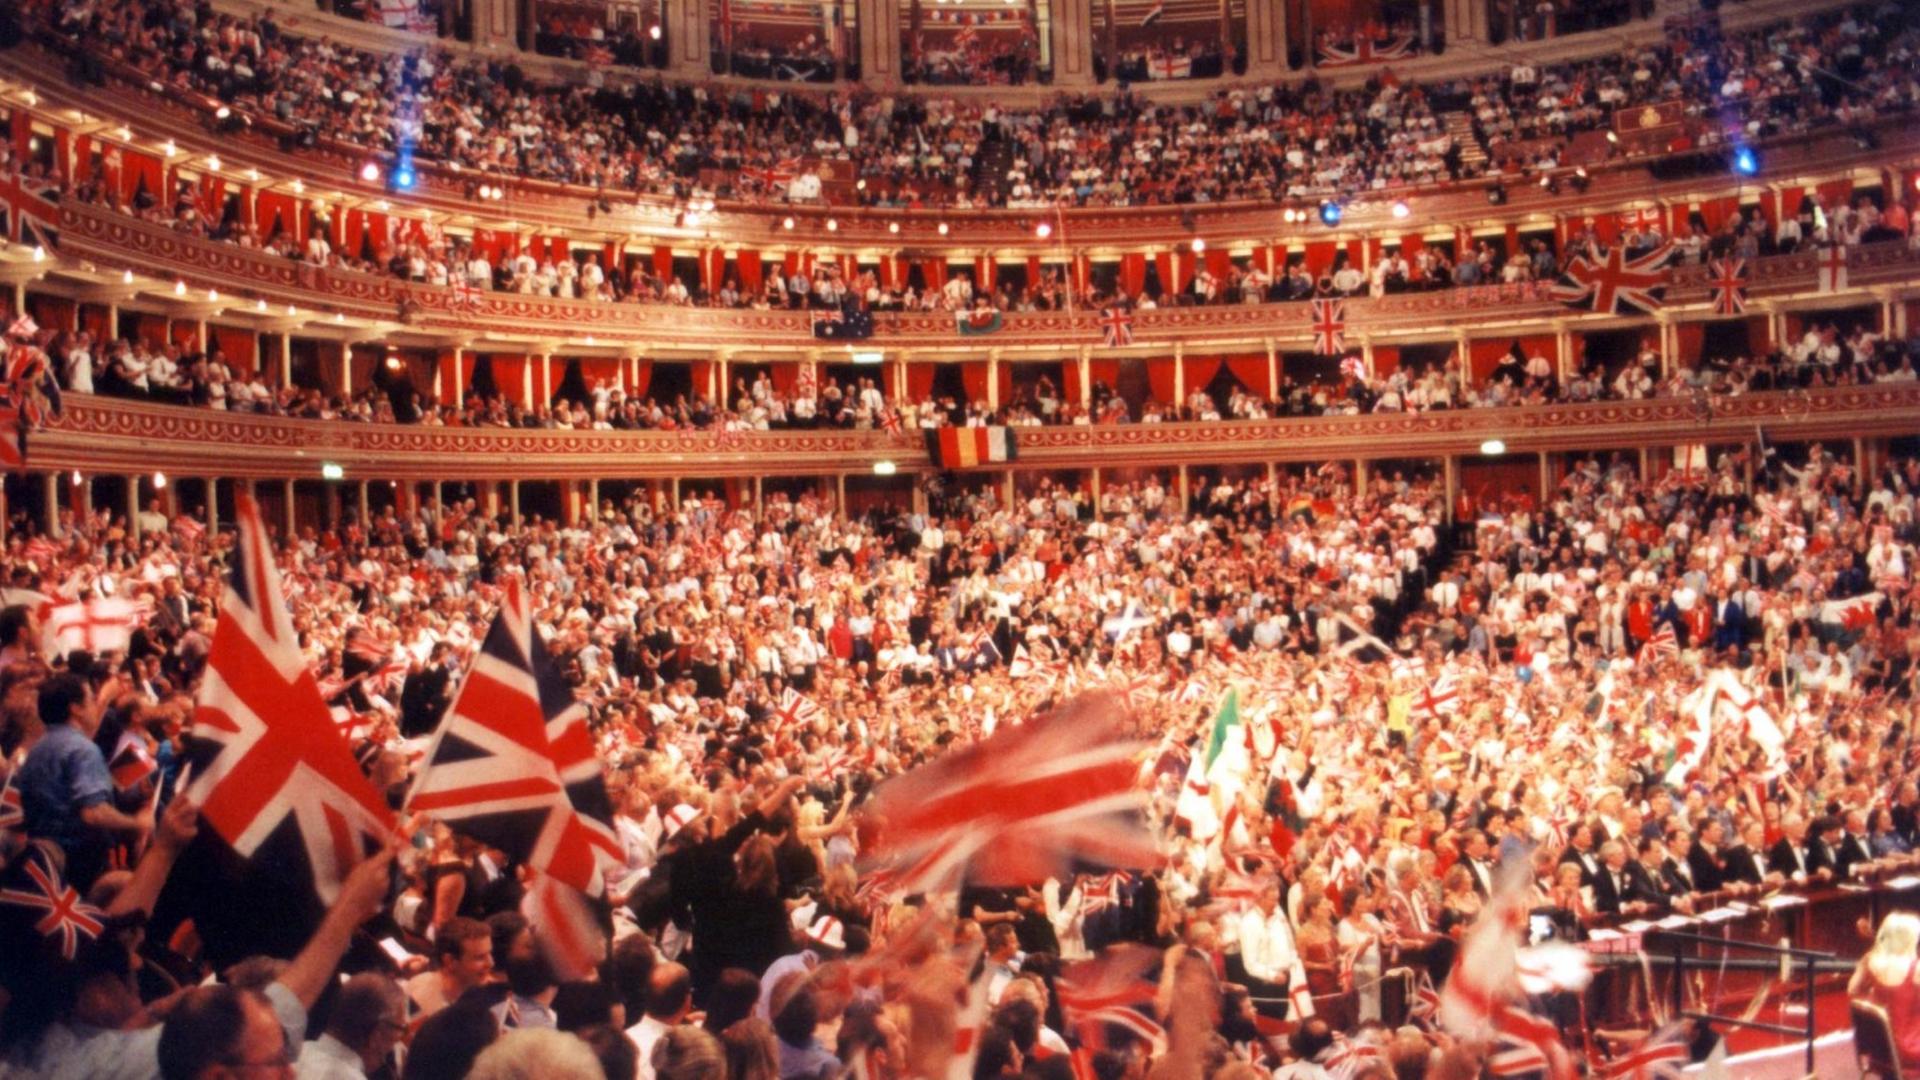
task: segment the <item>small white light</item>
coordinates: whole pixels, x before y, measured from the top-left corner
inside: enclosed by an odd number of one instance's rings
[[[207,296],[209,302],[218,302],[220,297],[216,289],[209,288]]]
[[[152,477],[152,485],[157,490],[164,490],[168,484],[168,478],[164,472],[156,471]]]
[[[176,281],[174,292],[176,296],[184,296],[186,292],[186,285],[184,281]]]
[[[584,344],[590,346],[595,345],[595,339],[593,335],[589,334],[584,337]]]
[[[257,168],[249,168],[245,174],[248,180],[252,182],[257,182],[262,178]]]
[[[1396,219],[1406,219],[1410,214],[1410,207],[1403,201],[1395,201],[1391,207],[1392,216]]]
[[[292,183],[292,188],[295,194],[304,194],[304,182],[300,179],[296,178]]]
[[[938,234],[942,236],[948,235],[949,231],[949,224],[943,221],[938,224],[937,229]]]
[[[163,148],[165,155],[170,158],[176,156],[178,152],[176,145],[170,138],[164,143]]]
[[[207,167],[209,171],[218,172],[222,169],[222,160],[216,155],[210,156],[207,162]]]
[[[1200,238],[1195,238],[1191,244],[1192,250],[1196,253],[1204,252],[1206,248],[1205,240]]]
[[[267,312],[267,303],[265,299],[261,297],[256,304],[256,311],[263,313]]]
[[[866,190],[867,182],[865,178],[861,178],[856,181],[856,191],[862,191]]]
[[[1491,438],[1482,442],[1479,449],[1483,455],[1496,456],[1506,453],[1506,445],[1503,440],[1496,438]]]
[[[834,232],[838,230],[838,224],[836,219],[828,218],[825,224],[827,231]]]
[[[697,212],[689,211],[683,215],[684,226],[688,228],[697,228],[700,223],[700,216]]]
[[[649,26],[648,31],[649,36],[652,40],[659,41],[662,35],[662,29],[660,25],[656,24]]]
[[[134,280],[134,273],[129,269],[123,272],[122,278],[123,284],[131,285]]]
[[[332,462],[323,462],[321,466],[321,475],[324,480],[337,481],[344,478],[344,469],[342,465]]]
[[[71,474],[71,483],[76,486],[80,485],[84,482],[83,477],[80,471],[76,469]]]
[[[216,119],[225,120],[231,116],[231,108],[225,105],[221,105],[215,112]]]
[[[363,182],[372,183],[378,182],[381,176],[380,166],[376,162],[368,161],[359,169],[359,177]]]
[[[782,224],[782,228],[786,230],[792,230],[795,226],[795,220],[790,216],[783,218]]]
[[[385,362],[387,369],[394,372],[398,372],[404,370],[404,362],[398,355],[389,355]]]
[[[1051,224],[1046,222],[1041,222],[1035,226],[1035,234],[1037,238],[1044,240],[1050,237],[1052,230]]]
[[[46,252],[44,246],[36,245],[32,251],[32,257],[33,261],[38,262],[44,261],[46,257]]]
[[[344,323],[344,313],[336,313],[334,321],[337,323]]]
[[[896,463],[890,460],[881,460],[873,463],[872,469],[873,475],[890,476],[895,474],[897,470]]]
[[[286,314],[289,316],[297,316],[299,313],[297,306],[293,304],[288,304],[286,308]]]
[[[890,222],[888,228],[890,234],[898,234],[900,230],[899,222]]]
[[[858,365],[869,365],[882,363],[885,354],[876,350],[868,350],[866,351],[855,351],[851,353],[851,362]]]

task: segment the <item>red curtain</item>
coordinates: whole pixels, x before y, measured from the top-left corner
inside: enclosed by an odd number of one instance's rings
[[[887,363],[882,365],[880,380],[883,397],[889,405],[899,399],[899,365],[892,363]]]
[[[712,398],[713,394],[710,385],[710,381],[713,376],[714,362],[697,360],[690,363],[690,378],[692,394]]]
[[[742,250],[737,255],[737,265],[743,289],[747,292],[757,294],[764,285],[762,262],[760,253],[756,251]]]
[[[1683,322],[1675,323],[1677,342],[1677,367],[1682,368],[1691,366],[1700,356],[1703,349],[1706,324],[1702,322]]]
[[[1220,357],[1214,356],[1197,357],[1189,356],[1184,359],[1185,394],[1189,395],[1208,386],[1219,370],[1222,362]]]
[[[1061,393],[1064,401],[1071,404],[1078,404],[1082,395],[1079,376],[1079,365],[1076,359],[1070,358],[1062,361],[1060,365],[1062,375],[1061,382]]]
[[[1701,214],[1709,233],[1717,232],[1738,209],[1738,197],[1734,196],[1707,200],[1701,204]]]
[[[673,258],[671,248],[666,246],[656,246],[652,253],[652,265],[654,275],[664,280],[671,278],[673,267]]]
[[[229,366],[238,372],[252,372],[258,368],[258,339],[254,332],[243,328],[216,326],[211,328],[214,345],[223,353]]]
[[[1586,350],[1586,340],[1583,334],[1575,333],[1569,335],[1569,362],[1571,366],[1570,370],[1577,371],[1581,370],[1585,362]]]
[[[172,323],[171,332],[172,340],[184,350],[191,351],[199,351],[203,346],[200,340],[198,323],[190,320],[180,320]]]
[[[1266,355],[1249,355],[1229,357],[1226,362],[1232,375],[1252,392],[1263,397],[1271,397],[1272,389],[1269,379],[1269,369]]]
[[[161,161],[156,157],[128,149],[122,152],[123,163],[121,167],[121,195],[124,200],[131,200],[142,187],[156,200],[163,203],[171,198],[172,192],[164,190],[164,176]]]
[[[923,260],[921,269],[926,289],[938,289],[943,287],[947,279],[947,264],[944,257],[934,257]]]
[[[1331,241],[1309,242],[1305,247],[1305,264],[1308,274],[1316,278],[1330,271],[1337,251],[1337,244]]]
[[[1207,250],[1205,254],[1205,262],[1208,271],[1216,277],[1224,281],[1232,270],[1232,263],[1229,252],[1223,248],[1215,247]]]
[[[960,364],[962,383],[969,403],[978,402],[984,403],[988,395],[988,364],[984,361],[967,361]]]
[[[1399,369],[1400,350],[1398,346],[1384,345],[1377,345],[1373,347],[1374,373],[1376,377],[1386,376]]]
[[[1089,393],[1092,385],[1104,385],[1110,390],[1114,389],[1118,381],[1119,361],[1110,359],[1089,359],[1088,374],[1090,382]]]
[[[1475,385],[1483,384],[1487,380],[1491,373],[1508,353],[1512,342],[1511,338],[1476,339],[1470,342],[1470,380]]]
[[[1026,259],[1025,264],[1027,283],[1027,288],[1031,289],[1038,284],[1042,276],[1042,262],[1040,257],[1036,255],[1029,255]]]
[[[1163,404],[1173,404],[1176,392],[1174,360],[1170,358],[1146,361],[1149,386],[1155,400]]]
[[[1011,402],[1013,397],[1013,366],[1009,363],[1003,362],[998,365],[997,375],[998,391],[998,400],[1003,407]]]
[[[493,354],[491,358],[491,367],[495,384],[502,398],[509,402],[525,403],[527,380],[525,372],[529,359],[521,355]]]
[[[152,347],[157,347],[165,344],[167,340],[169,320],[163,316],[144,313],[131,315],[133,333],[131,337]],[[128,313],[123,313],[121,322],[124,328],[128,323]]]
[[[652,361],[641,359],[635,365],[637,370],[629,375],[630,383],[627,387],[628,397],[644,400],[650,383]]]
[[[974,266],[974,282],[976,290],[982,292],[991,292],[997,284],[997,265],[993,257],[983,255],[975,257]]]
[[[1417,255],[1424,249],[1425,243],[1424,238],[1417,234],[1407,234],[1400,238],[1400,252],[1403,257],[1408,260],[1410,266]]]
[[[557,355],[549,358],[545,366],[545,387],[543,392],[539,392],[537,387],[536,404],[545,404],[550,403],[564,378],[567,365],[567,359]]]
[[[782,396],[790,395],[797,382],[799,363],[782,362],[769,364],[769,375],[775,391]]]
[[[1262,244],[1254,249],[1250,262],[1252,266],[1264,272],[1271,274],[1274,265],[1273,248]]]
[[[1163,293],[1178,291],[1178,286],[1175,277],[1174,258],[1173,253],[1166,251],[1162,251],[1154,254],[1153,258],[1157,277]]]
[[[27,300],[28,312],[42,329],[66,331],[75,327],[76,306],[74,301],[68,298],[29,293]]]
[[[1831,211],[1849,202],[1853,188],[1853,180],[1849,177],[1820,184],[1817,189],[1826,208]]]
[[[101,305],[85,304],[80,309],[80,327],[94,337],[96,343],[105,339],[108,331],[107,309]]]
[[[1138,296],[1144,289],[1146,261],[1144,253],[1130,253],[1121,256],[1119,278],[1122,289],[1130,296]]]
[[[909,399],[916,404],[926,401],[931,396],[935,375],[935,365],[931,363],[909,363],[905,365],[907,373],[907,389]]]

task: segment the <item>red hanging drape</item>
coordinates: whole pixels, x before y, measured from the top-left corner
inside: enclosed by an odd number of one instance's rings
[[[641,359],[636,362],[633,370],[628,375],[627,395],[631,398],[645,400],[650,385],[652,361]]]
[[[666,246],[655,246],[652,253],[652,271],[655,276],[663,280],[671,279],[673,258],[671,248]]]
[[[1205,261],[1208,272],[1224,282],[1233,268],[1230,253],[1223,248],[1209,248],[1205,253]]]
[[[1249,265],[1271,275],[1274,266],[1273,249],[1268,245],[1259,245],[1253,251]]]
[[[1305,247],[1305,265],[1309,275],[1317,278],[1331,269],[1338,246],[1335,242],[1329,241],[1309,242]]]
[[[769,376],[776,393],[785,396],[791,393],[798,380],[799,362],[780,362],[769,365]]]
[[[991,292],[997,284],[997,265],[993,257],[988,255],[979,255],[974,259],[974,285],[977,292]]]
[[[194,320],[179,320],[174,322],[171,328],[172,341],[185,351],[196,352],[202,348],[199,326]]]
[[[1076,359],[1069,358],[1061,362],[1060,367],[1062,375],[1061,382],[1061,394],[1064,401],[1073,404],[1080,402],[1082,397],[1079,374],[1079,365]]]
[[[1511,338],[1498,338],[1471,340],[1470,345],[1470,365],[1469,370],[1471,381],[1475,386],[1485,383],[1491,373],[1508,353],[1512,342]]]
[[[1270,397],[1272,392],[1266,355],[1247,355],[1230,357],[1226,360],[1230,373],[1254,394],[1264,397]]]
[[[160,204],[171,200],[172,192],[164,190],[164,175],[160,158],[131,150],[123,150],[120,180],[122,199],[130,202],[142,187]]]
[[[910,363],[906,365],[908,398],[915,404],[924,403],[931,395],[936,372],[934,363]]]
[[[1088,365],[1089,393],[1094,386],[1104,385],[1109,390],[1114,389],[1118,381],[1119,361],[1110,359],[1097,359],[1090,359]]]
[[[1376,377],[1383,377],[1392,373],[1399,368],[1400,349],[1398,346],[1386,345],[1375,345],[1373,349],[1373,372]]]
[[[998,365],[997,375],[998,389],[998,401],[1003,406],[1009,404],[1013,397],[1013,364],[1003,362]]]
[[[545,365],[545,386],[543,391],[536,387],[536,404],[549,404],[553,399],[561,383],[564,379],[568,361],[563,357],[556,355],[549,358]]]
[[[961,377],[968,403],[986,402],[988,394],[988,364],[984,361],[967,361],[960,364]]]
[[[42,329],[67,331],[75,328],[76,306],[73,300],[66,298],[34,293],[28,295],[27,302],[28,312]]]
[[[1042,259],[1037,255],[1029,255],[1025,262],[1027,280],[1026,285],[1028,289],[1032,289],[1040,282],[1042,275]]]
[[[1683,369],[1691,366],[1700,358],[1704,345],[1705,323],[1694,321],[1680,321],[1675,323],[1677,352],[1676,366]]]
[[[1175,364],[1172,358],[1149,360],[1146,364],[1149,386],[1155,400],[1162,404],[1173,404],[1176,394]]]
[[[258,368],[258,338],[253,331],[242,328],[217,326],[210,328],[215,345],[224,355],[227,363],[234,371],[250,373]]]
[[[1156,276],[1163,293],[1177,292],[1178,288],[1176,280],[1173,254],[1167,250],[1154,253],[1153,257]]]
[[[892,363],[886,363],[882,365],[880,377],[882,396],[889,405],[899,400],[899,365]]]
[[[1142,253],[1129,253],[1121,256],[1119,277],[1122,289],[1130,296],[1136,297],[1143,291],[1146,272],[1146,256]]]
[[[931,257],[922,261],[921,270],[924,281],[925,289],[941,289],[947,281],[947,264],[944,257]]]
[[[494,382],[502,398],[507,401],[526,405],[528,380],[526,374],[528,358],[522,355],[492,354],[490,360]]]
[[[764,280],[762,262],[760,253],[756,251],[742,250],[737,254],[736,263],[743,290],[751,294],[756,294],[763,288]]]
[[[104,306],[93,304],[83,304],[80,310],[80,327],[92,336],[97,344],[106,338],[108,329],[108,312]]]
[[[1830,211],[1848,203],[1853,189],[1853,181],[1850,176],[1817,185],[1817,190],[1825,207]]]
[[[692,394],[712,399],[714,395],[710,382],[714,374],[715,367],[712,361],[697,360],[690,363],[690,379]]]
[[[1417,255],[1424,249],[1425,243],[1424,238],[1417,234],[1410,234],[1400,237],[1399,253],[1409,262],[1409,270]]]
[[[1184,359],[1185,393],[1190,396],[1197,390],[1205,389],[1219,371],[1222,362],[1219,356],[1189,356]]]

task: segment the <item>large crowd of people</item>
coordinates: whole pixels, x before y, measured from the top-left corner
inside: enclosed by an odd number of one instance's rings
[[[275,538],[301,647],[372,779],[398,806],[507,582],[518,581],[552,657],[589,712],[623,850],[609,957],[596,977],[563,981],[531,946],[516,868],[470,838],[419,818],[399,854],[367,862],[297,958],[210,970],[221,945],[159,923],[52,974],[1,953],[0,1056],[23,1076],[203,1076],[297,1060],[297,1075],[372,1075],[404,1043],[403,1075],[762,1078],[944,1075],[956,1024],[975,1023],[968,1076],[1067,1076],[1076,1050],[1094,1075],[1299,1076],[1434,1076],[1474,1076],[1489,1048],[1420,1022],[1384,1027],[1381,972],[1416,968],[1444,987],[1503,870],[1528,876],[1532,906],[1571,940],[1633,918],[1698,914],[1726,898],[1819,888],[1911,866],[1916,834],[1914,505],[1920,462],[1897,455],[1873,470],[1829,451],[1750,448],[1654,483],[1626,455],[1576,456],[1550,492],[1464,490],[1453,508],[1435,476],[1383,469],[1361,480],[1337,465],[1265,477],[1202,472],[1185,500],[1159,476],[1111,477],[1100,491],[1042,478],[1007,503],[999,486],[930,481],[924,508],[841,512],[810,494],[739,507],[690,491],[676,508],[644,493],[607,501],[582,523],[492,518],[471,498]],[[96,655],[44,645],[31,604],[0,613],[0,743],[24,807],[5,849],[14,867],[49,858],[106,917],[139,921],[196,831],[195,807],[172,791],[234,541],[153,506],[134,523],[107,509],[41,536],[17,518],[5,557],[11,586],[61,599],[123,597],[148,613],[127,649]],[[1163,864],[922,896],[896,896],[864,860],[860,808],[884,779],[1102,686],[1142,738],[1138,788]],[[1063,991],[1080,960],[1137,945],[1159,976],[1158,1039],[1084,1026]],[[1228,694],[1251,732],[1240,792],[1207,823],[1181,796]],[[1910,1008],[1913,956],[1881,956],[1862,970]],[[356,958],[339,992],[321,997],[360,923],[393,948]],[[1687,735],[1718,693],[1737,696],[1746,719]],[[155,767],[125,787],[107,767],[135,746]],[[1302,979],[1318,1008],[1277,1037]]]
[[[1575,135],[1611,129],[1619,109],[1685,101],[1696,147],[1855,124],[1909,111],[1920,97],[1908,11],[1889,2],[1723,37],[1712,23],[1679,29],[1665,42],[1565,64],[1533,65],[1423,87],[1383,73],[1361,88],[1337,90],[1314,81],[1224,89],[1198,106],[1161,106],[1124,92],[1061,100],[1030,112],[919,95],[883,95],[858,87],[824,93],[767,93],[718,85],[541,85],[502,59],[462,59],[440,51],[378,56],[290,30],[269,9],[249,17],[155,0],[115,5],[45,0],[29,6],[86,70],[110,60],[148,79],[199,92],[294,138],[397,151],[479,172],[650,193],[784,199],[796,189],[764,180],[766,167],[788,159],[841,162],[866,185],[835,197],[880,205],[1128,205],[1333,196],[1555,165]],[[1005,183],[975,176],[986,143],[1008,143],[1015,169]],[[1468,113],[1481,152],[1469,161],[1442,116]]]

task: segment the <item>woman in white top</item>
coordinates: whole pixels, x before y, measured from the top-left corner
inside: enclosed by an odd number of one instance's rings
[[[1343,892],[1342,901],[1346,914],[1336,926],[1336,940],[1343,960],[1351,957],[1352,987],[1355,995],[1358,1021],[1378,1020],[1381,1015],[1381,982],[1382,960],[1381,940],[1385,932],[1383,925],[1375,913],[1377,903],[1372,890],[1358,886],[1350,886]]]

